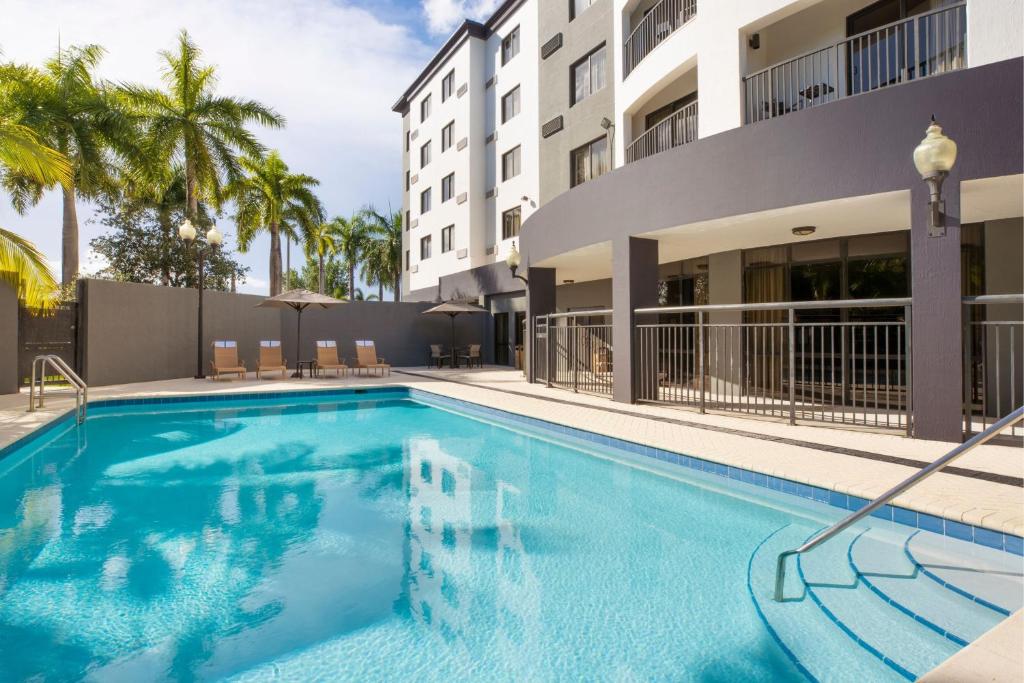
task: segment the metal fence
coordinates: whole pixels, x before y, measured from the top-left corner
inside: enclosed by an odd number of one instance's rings
[[[656,316],[662,320],[637,323],[635,331],[638,401],[694,406],[703,411],[709,409],[789,418],[791,423],[801,420],[911,430],[910,299],[899,299],[723,305],[636,309],[637,321]],[[664,323],[664,318],[675,316],[678,320]]]
[[[18,332],[18,362],[19,384],[26,387],[30,381],[33,361],[38,355],[55,354],[59,356],[76,372],[81,372],[79,360],[78,305],[75,301],[58,305],[45,311],[30,309],[19,307]]]
[[[1024,319],[1024,294],[964,297],[963,304],[964,433],[968,436],[981,431],[1009,413],[1024,401],[1024,384],[1022,380]],[[1018,424],[1010,428],[1009,436],[1018,440],[1024,433],[1024,427]]]
[[[612,314],[610,310],[603,309],[596,311],[538,316],[535,322],[535,379],[549,385],[574,391],[611,396],[613,383],[612,325],[604,319]]]
[[[842,97],[870,91],[966,67],[967,63],[966,43],[967,37],[966,4],[962,3],[898,21],[779,63],[744,78],[745,123],[752,123],[827,103]]]
[[[655,124],[640,135],[626,149],[626,163],[630,163],[696,140],[698,132],[698,102],[694,101]]]
[[[623,46],[623,74],[624,78],[658,45],[675,31],[693,18],[696,13],[696,0],[661,0],[648,11],[626,39]]]

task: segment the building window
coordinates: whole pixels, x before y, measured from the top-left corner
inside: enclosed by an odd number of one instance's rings
[[[452,240],[454,225],[450,225],[442,229],[441,234],[441,251],[443,254],[452,250]]]
[[[406,209],[405,216],[405,223],[404,227],[407,232],[410,229],[411,221],[411,211]]]
[[[521,170],[521,148],[518,146],[502,155],[502,180],[506,181],[518,175]]]
[[[597,1],[595,0],[569,0],[570,6],[570,21],[574,19]]]
[[[607,137],[600,137],[571,152],[571,186],[575,186],[598,177],[610,169]]]
[[[443,128],[441,134],[441,151],[443,152],[452,146],[454,133],[454,121],[452,121]]]
[[[442,178],[442,203],[443,203],[451,199],[454,193],[454,172]]]
[[[515,237],[519,235],[521,222],[521,207],[516,207],[502,213],[502,239],[507,239]]]
[[[420,110],[421,116],[421,123],[425,121],[429,116],[431,112],[431,96],[427,95],[421,102]]]
[[[408,250],[405,250],[405,270],[408,271],[410,267],[410,250],[406,249]]]
[[[502,123],[506,122],[517,115],[520,111],[520,87],[517,86],[502,97],[501,109],[502,115]]]
[[[444,102],[454,93],[454,87],[455,73],[453,68],[442,80],[442,88],[441,92],[442,96],[442,102]]]
[[[428,235],[421,238],[420,243],[420,260],[428,260],[431,256],[432,236]]]
[[[601,45],[571,67],[571,80],[573,89],[572,96],[572,104],[577,103],[604,88],[607,82],[606,75],[606,57],[605,46]]]
[[[405,151],[408,152],[411,146],[411,132],[406,130],[405,139]]]
[[[420,213],[424,214],[430,211],[431,207],[431,188],[428,188],[421,192],[420,205]]]
[[[405,190],[407,191],[409,190],[411,185],[410,180],[410,172],[408,169],[405,173]]]
[[[502,41],[501,47],[502,65],[504,65],[515,56],[519,53],[520,45],[520,30],[518,26],[511,30],[507,36]]]
[[[429,140],[421,146],[420,155],[420,167],[422,168],[426,166],[430,163],[431,159],[431,141]]]

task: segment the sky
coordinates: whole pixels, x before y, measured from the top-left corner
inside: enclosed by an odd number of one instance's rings
[[[107,80],[159,86],[160,50],[173,49],[179,29],[186,28],[203,51],[206,62],[217,67],[219,94],[256,99],[276,109],[288,122],[283,130],[253,129],[268,148],[277,149],[291,169],[320,179],[318,194],[329,216],[350,214],[366,204],[401,209],[401,119],[390,108],[437,49],[464,18],[485,19],[501,0],[173,0],[3,0],[3,18],[0,22],[0,50],[4,60],[39,65],[61,45],[96,43],[108,50],[97,75]],[[0,225],[33,240],[45,253],[59,278],[60,267],[61,199],[56,191],[22,216],[14,212],[5,198],[0,198]],[[239,292],[267,293],[269,237],[262,236],[238,259],[251,270]],[[89,241],[104,232],[86,202],[79,202],[81,270],[86,275],[104,266],[89,250]],[[235,230],[229,210],[217,225],[233,248]],[[292,265],[302,264],[300,250],[292,248]]]

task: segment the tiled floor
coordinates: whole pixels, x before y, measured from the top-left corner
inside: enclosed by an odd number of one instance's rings
[[[784,422],[707,414],[656,406],[619,404],[602,397],[583,395],[526,383],[519,372],[492,368],[477,370],[428,370],[413,368],[395,371],[390,377],[347,377],[339,379],[221,380],[178,379],[89,389],[91,399],[293,390],[359,386],[402,385],[533,417],[863,497],[872,499],[949,449],[951,444],[907,439],[902,435],[807,425],[790,426]],[[958,461],[956,471],[938,473],[894,501],[901,506],[1016,535],[1024,535],[1024,462],[1020,448],[986,444]],[[985,636],[932,674],[935,681],[958,680],[964,670],[983,676],[972,680],[1020,680],[1019,648],[1020,615]],[[44,409],[29,414],[26,394],[0,396],[0,449],[73,408],[74,396],[65,392],[51,392]],[[994,668],[995,663],[1017,661],[1017,679],[1005,677],[1005,667]]]

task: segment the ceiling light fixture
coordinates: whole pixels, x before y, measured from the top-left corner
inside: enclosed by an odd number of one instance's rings
[[[808,236],[816,232],[816,226],[809,225],[805,226],[800,226],[792,228],[792,233],[797,236]]]

